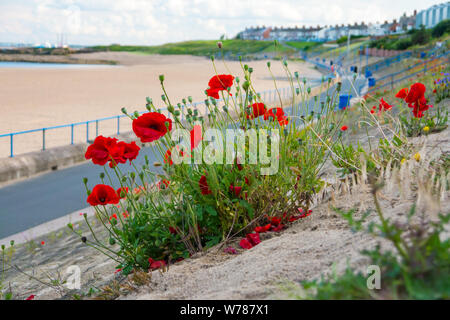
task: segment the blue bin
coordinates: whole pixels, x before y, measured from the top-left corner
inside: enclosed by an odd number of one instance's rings
[[[420,58],[425,58],[426,57],[426,53],[425,52],[421,52],[420,54]]]
[[[352,97],[352,95],[342,94],[339,98],[339,108],[340,110],[350,105],[350,101]]]
[[[354,66],[350,66],[350,71],[353,72],[354,70]]]
[[[372,76],[372,72],[370,70],[366,70],[365,73],[365,77],[368,78]]]
[[[369,87],[373,87],[375,86],[376,82],[375,78],[371,77],[369,78],[368,79],[368,85]]]

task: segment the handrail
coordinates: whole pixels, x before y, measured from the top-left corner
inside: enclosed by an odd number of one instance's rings
[[[78,122],[61,125],[52,126],[14,132],[4,134],[0,134],[0,138],[10,137],[10,157],[14,157],[14,137],[19,135],[33,133],[38,132],[42,132],[42,150],[46,150],[46,132],[50,130],[64,128],[71,128],[71,133],[70,144],[74,144],[74,127],[84,125],[86,126],[86,142],[89,142],[89,124],[94,123],[97,125],[96,129],[98,132],[98,123],[104,121],[116,119],[117,121],[117,128],[116,133],[120,135],[120,119],[128,116],[123,114],[113,116]],[[258,93],[262,96],[263,100],[267,102],[266,95],[268,95],[269,102],[273,101],[277,98],[276,89],[268,90]],[[282,95],[286,96],[291,88],[289,87],[277,89]],[[205,104],[205,100],[200,102],[194,102],[189,105],[195,108],[199,105]],[[184,106],[181,115],[182,121],[184,116]],[[167,111],[167,108],[161,108],[160,111]],[[140,111],[139,114],[144,113],[148,111]],[[217,103],[223,100],[221,99],[217,99]]]

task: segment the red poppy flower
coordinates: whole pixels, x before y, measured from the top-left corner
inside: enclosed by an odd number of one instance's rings
[[[31,295],[24,300],[34,300],[35,296],[36,295],[31,294],[33,295]]]
[[[164,115],[157,112],[150,112],[144,114],[133,120],[132,124],[132,128],[135,134],[140,138],[141,142],[151,142],[159,139],[164,136],[167,132],[172,130],[172,120],[168,118]]]
[[[250,233],[246,235],[247,240],[254,246],[255,246],[262,242],[261,241],[260,238],[259,233]]]
[[[138,155],[141,148],[133,141],[134,142],[129,143],[125,143],[125,148],[123,154],[124,159],[127,160],[131,163],[132,160],[136,159]]]
[[[41,244],[42,246],[45,245],[45,241],[41,241]]]
[[[85,156],[86,160],[92,159],[93,164],[104,165],[110,160],[110,148],[117,144],[117,139],[102,136],[98,136],[94,141],[87,149]]]
[[[165,154],[164,157],[164,163],[170,164],[168,165],[171,166],[174,164],[174,163],[171,157],[172,155],[172,150],[174,149],[168,149]],[[184,157],[185,155],[186,154],[182,151],[179,151],[179,157]]]
[[[199,186],[202,194],[205,195],[211,194],[212,192],[209,188],[208,183],[207,185],[207,180],[205,175],[202,175],[199,181]]]
[[[264,115],[264,120],[266,120],[270,119],[275,120],[282,119],[284,115],[284,112],[282,108],[270,108]]]
[[[170,167],[171,166],[173,165],[173,160],[171,158],[172,153],[170,149],[168,149],[165,154],[164,157],[164,163],[168,163]]]
[[[421,83],[414,83],[410,88],[410,89],[406,97],[405,98],[405,102],[410,103],[414,103],[418,101],[422,98],[423,98],[426,90],[426,86]]]
[[[92,206],[112,204],[116,204],[119,203],[120,199],[118,195],[114,189],[110,186],[102,184],[100,184],[95,186],[90,194],[87,199],[87,202]]]
[[[164,179],[160,181],[159,181],[157,185],[160,190],[163,189],[167,189],[170,184],[170,181],[165,179]],[[163,186],[165,187],[162,187]]]
[[[260,116],[265,114],[266,112],[267,111],[264,103],[255,103],[248,107],[252,109],[252,110],[251,114],[246,113],[246,115],[247,119],[251,119],[256,118]]]
[[[202,140],[203,139],[202,134],[202,129],[201,125],[195,125],[191,131],[190,132],[191,151],[198,146],[198,145]]]
[[[341,127],[341,131],[345,131],[349,128],[345,125],[344,125]]]
[[[243,167],[238,158],[235,158],[234,162],[239,171],[240,171],[244,168]]]
[[[280,223],[279,225],[271,229],[273,230],[270,231],[276,232],[280,232],[283,228],[284,230],[285,225]]]
[[[272,217],[271,222],[272,225],[274,226],[278,226],[281,222],[282,219],[277,217]]]
[[[236,186],[235,187],[232,183],[229,188],[229,191],[235,195],[237,197],[239,196],[242,190],[242,187]]]
[[[283,126],[288,124],[289,122],[288,118],[285,116],[283,116],[277,119],[280,126]]]
[[[375,113],[375,110],[371,109],[373,110],[370,110],[370,113],[373,114]]]
[[[122,271],[122,268],[119,268],[115,270],[114,274],[116,274]]]
[[[269,231],[271,227],[271,223],[268,224],[264,226],[259,226],[254,229],[255,232],[259,233],[263,233]]]
[[[245,183],[248,185],[250,185],[250,182],[248,178],[246,177],[244,177]]]
[[[406,88],[401,88],[403,89],[399,90],[395,96],[396,97],[401,99],[405,99],[408,94],[408,89]]]
[[[209,89],[205,90],[207,91],[207,95],[212,97],[219,100],[219,96],[218,92],[221,91],[226,90],[231,87],[232,87],[234,78],[234,76],[221,74],[222,75],[216,75],[211,78],[208,83]]]
[[[250,249],[254,246],[249,242],[249,240],[245,238],[241,240],[239,244],[243,249]]]
[[[110,161],[109,166],[112,168],[119,164],[120,163],[124,163],[127,161],[124,157],[125,147],[126,143],[121,141],[112,145],[108,148]]]
[[[230,254],[237,254],[237,252],[235,248],[231,247],[228,247],[224,249],[224,252]]]
[[[150,267],[151,270],[155,270],[165,266],[166,264],[164,260],[162,260],[156,261],[151,258],[148,259]]]
[[[169,228],[169,232],[172,234],[176,235],[177,233],[176,229],[175,228],[170,226]]]
[[[118,219],[118,218],[116,213],[115,213],[109,217],[110,222],[114,221],[113,220],[117,221]]]
[[[126,211],[127,212],[123,212],[122,214],[125,219],[129,217],[129,213]]]
[[[121,199],[125,198],[129,190],[128,187],[124,187],[123,189],[122,187],[116,190],[117,194]]]
[[[386,101],[385,102],[383,98],[381,98],[379,106],[379,110],[382,111],[386,111],[391,109],[392,107],[392,105],[389,105]]]

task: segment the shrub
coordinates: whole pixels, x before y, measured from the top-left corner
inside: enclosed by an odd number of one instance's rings
[[[431,33],[434,38],[436,38],[440,37],[446,33],[450,33],[450,19],[447,19],[440,22],[434,27],[432,29]]]

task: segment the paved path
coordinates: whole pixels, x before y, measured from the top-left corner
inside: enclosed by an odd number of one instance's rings
[[[93,165],[90,161],[82,164],[56,171],[51,172],[10,185],[0,188],[0,239],[9,236],[82,209],[87,207],[86,198],[86,194],[82,180],[83,177],[88,177],[91,189],[95,184],[100,183],[99,173],[103,171],[100,166]],[[152,147],[147,147],[142,149],[141,153],[136,161],[137,164],[143,164],[144,160],[144,155],[148,155],[151,163],[162,160],[155,157]],[[342,93],[347,93],[351,86],[349,81],[344,78],[342,88]],[[121,165],[121,170],[125,171],[133,169],[127,164]],[[364,79],[358,79],[356,85],[356,87],[364,83]]]

